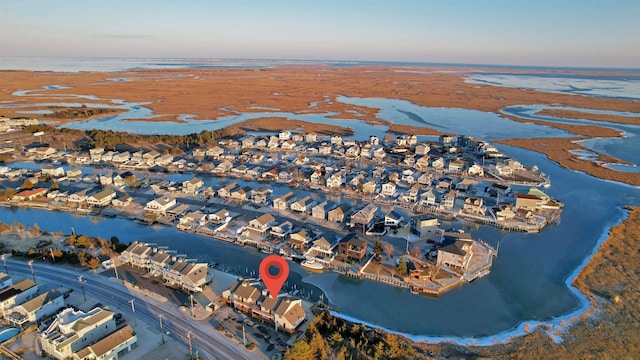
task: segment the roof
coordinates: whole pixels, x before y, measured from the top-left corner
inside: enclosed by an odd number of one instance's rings
[[[18,283],[8,288],[7,288],[0,292],[0,303],[15,296],[37,285],[33,280],[28,279],[24,279]]]
[[[51,302],[57,298],[62,296],[62,294],[55,290],[50,290],[20,305],[29,313],[38,309],[47,303]]]
[[[271,223],[271,222],[276,220],[275,219],[270,213],[266,213],[262,215],[254,220],[255,222],[256,220],[259,224],[264,225]]]
[[[16,196],[28,197],[34,195],[42,193],[47,191],[47,188],[35,188],[37,189],[26,190],[22,191],[15,195]]]
[[[516,193],[516,197],[519,198],[526,199],[537,200],[541,200],[541,198],[535,195],[528,194]]]
[[[244,282],[239,286],[237,287],[234,293],[234,295],[244,299],[250,299],[254,300],[254,301],[258,299],[260,295],[260,291],[256,288],[245,282]]]
[[[124,343],[136,336],[136,334],[133,329],[130,325],[126,325],[126,326],[116,331],[105,337],[89,347],[96,356],[98,358],[99,358],[110,351],[115,348],[119,345]]]
[[[104,190],[99,192],[91,196],[92,197],[97,200],[101,200],[110,196],[111,196],[115,195],[115,191],[111,189],[106,189]]]
[[[106,319],[113,317],[114,313],[110,311],[104,309],[100,309],[97,313],[78,320],[73,324],[72,329],[77,332],[82,329],[87,327],[94,326]]]

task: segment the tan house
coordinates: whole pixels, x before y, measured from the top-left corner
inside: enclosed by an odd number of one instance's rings
[[[440,266],[447,266],[462,270],[466,270],[473,254],[472,249],[473,240],[469,238],[463,238],[461,235],[466,235],[469,237],[468,234],[456,234],[453,236],[445,234],[445,239],[442,247],[439,248],[437,252],[437,264]]]
[[[352,227],[358,226],[367,227],[372,223],[375,216],[378,210],[378,206],[372,203],[369,203],[363,208],[357,211],[351,216],[350,225]]]
[[[203,181],[200,179],[196,177],[192,178],[192,179],[182,182],[182,190],[184,193],[191,194],[195,194],[203,185]]]
[[[289,192],[273,200],[273,205],[274,209],[281,211],[282,211],[286,210],[289,206],[289,202],[293,199],[294,195],[294,193],[293,192]]]
[[[116,195],[115,191],[111,189],[105,189],[95,194],[88,196],[86,201],[88,205],[101,207],[108,206]]]
[[[366,255],[368,242],[364,239],[354,233],[350,233],[341,239],[338,244],[338,249],[337,253],[336,258],[343,261],[350,260],[361,261]]]
[[[27,322],[37,322],[42,318],[56,313],[65,306],[63,294],[54,289],[33,297],[34,298],[12,308],[5,317],[5,319],[17,326],[21,326]]]
[[[159,214],[163,215],[166,214],[167,210],[176,205],[177,203],[176,199],[171,197],[162,197],[151,201],[147,203],[144,209],[144,213]]]
[[[346,217],[350,212],[351,208],[351,206],[345,203],[342,203],[327,213],[327,219],[328,221],[337,222],[341,222],[345,221]]]
[[[269,213],[265,213],[257,218],[250,221],[248,225],[247,224],[247,229],[255,231],[259,233],[265,233],[275,221],[275,218]]]

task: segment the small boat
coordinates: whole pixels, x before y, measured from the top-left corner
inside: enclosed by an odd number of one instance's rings
[[[324,269],[324,265],[318,262],[311,258],[312,259],[307,259],[303,261],[302,260],[301,266],[308,269],[313,270],[319,271]]]

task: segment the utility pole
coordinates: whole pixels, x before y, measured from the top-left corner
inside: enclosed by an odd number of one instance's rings
[[[51,249],[50,247],[51,259],[52,257],[52,262],[55,263],[55,257],[53,251],[52,247]]]
[[[1,256],[1,258],[4,264],[5,272],[7,274],[8,274],[8,270],[6,260],[6,255],[4,252]]]
[[[78,280],[82,289],[84,300],[84,301],[88,301],[87,300],[85,292],[84,284],[83,280],[83,276],[78,276]]]
[[[159,321],[161,333],[162,340],[162,344],[164,344],[165,343],[163,327],[163,321],[162,323],[163,314],[158,314]]]
[[[135,315],[135,308],[134,304],[135,298],[132,298],[132,299],[128,301],[131,305],[134,319],[134,325],[137,326],[137,319]]]
[[[34,283],[36,283],[35,272],[34,274],[33,264],[33,260],[29,260],[28,263],[29,264],[33,279]]]
[[[116,263],[117,257],[113,258],[111,258],[114,268],[116,279],[119,280],[118,270],[117,269],[117,265]]]
[[[243,346],[247,347],[246,346],[246,341],[245,328],[243,324],[242,328],[243,332]]]
[[[194,307],[193,296],[194,295],[190,294],[190,302],[191,316],[194,317]]]
[[[187,334],[188,343],[189,347],[189,359],[191,360],[192,358],[192,348],[191,335],[191,331],[188,331]]]

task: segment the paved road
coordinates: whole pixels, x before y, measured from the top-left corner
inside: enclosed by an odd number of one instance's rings
[[[34,262],[33,269],[37,280],[61,285],[79,293],[83,292],[77,277],[82,275],[84,280],[84,286],[87,296],[95,298],[104,305],[118,306],[131,316],[135,316],[135,322],[143,322],[152,327],[158,327],[158,314],[163,314],[163,327],[172,337],[188,346],[188,340],[186,334],[191,331],[191,340],[194,351],[198,351],[199,355],[206,359],[255,359],[261,354],[250,352],[224,336],[205,321],[197,321],[178,311],[175,304],[168,302],[161,302],[130,290],[123,285],[112,281],[102,276],[84,272],[79,272],[60,267]],[[12,259],[7,259],[9,274],[14,275],[16,274],[30,278],[32,274],[29,265],[25,262]],[[135,314],[132,314],[130,300],[134,299]]]

